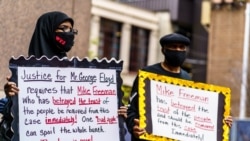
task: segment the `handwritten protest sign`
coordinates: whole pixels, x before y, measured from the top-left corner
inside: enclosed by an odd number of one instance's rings
[[[18,86],[20,90],[17,99],[14,99],[12,110],[14,116],[14,141],[19,140],[56,141],[102,141],[104,138],[108,140],[120,140],[120,122],[117,113],[119,105],[121,91],[120,89],[121,81],[119,77],[119,73],[121,70],[121,64],[115,62],[109,63],[106,60],[98,62],[84,60],[80,61],[75,58],[70,61],[68,60],[59,60],[55,58],[51,60],[44,59],[38,60],[34,58],[28,59],[26,61],[22,58],[10,60],[11,64],[18,65],[10,69],[17,74],[11,77],[17,80]],[[30,62],[32,65],[25,66],[25,64],[29,64]],[[18,114],[14,114],[17,110]]]
[[[224,141],[228,140],[229,129],[223,122],[223,117],[229,116],[230,104],[230,90],[229,88],[195,82],[163,76],[143,71],[139,71],[139,93],[140,123],[140,127],[145,128],[148,133],[141,137],[144,139],[168,141],[174,140],[187,141]]]

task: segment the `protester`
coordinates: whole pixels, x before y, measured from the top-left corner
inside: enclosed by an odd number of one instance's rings
[[[30,42],[28,54],[30,56],[34,56],[37,58],[44,56],[51,58],[55,56],[59,58],[67,59],[67,52],[70,51],[74,44],[74,36],[79,32],[75,29],[73,29],[74,24],[74,20],[64,13],[57,11],[49,12],[41,15],[37,21],[35,29],[32,37]],[[19,93],[19,88],[17,87],[15,82],[11,82],[9,77],[7,77],[8,82],[5,84],[4,89],[7,98],[0,99],[0,113],[4,114],[3,121],[1,124],[1,135],[4,140],[9,141],[14,134],[10,131],[10,126],[12,119],[11,115],[9,110],[12,104],[11,103],[10,97],[15,95]],[[118,115],[123,116],[125,119],[126,117],[127,106],[122,106],[118,111]]]
[[[159,63],[144,67],[142,70],[145,71],[171,77],[183,79],[187,80],[191,80],[191,78],[187,72],[183,69],[182,70],[181,66],[185,60],[187,52],[187,49],[190,44],[190,40],[186,37],[182,35],[177,33],[172,33],[174,34],[169,34],[164,36],[160,39],[161,51],[164,56],[164,61]],[[143,139],[139,139],[139,135],[140,136],[147,132],[144,128],[140,128],[139,125],[139,110],[138,97],[139,99],[138,92],[138,75],[134,81],[131,93],[130,101],[130,105],[127,112],[127,117],[126,122],[128,129],[131,134],[131,141],[144,141]],[[224,120],[226,121],[229,126],[231,126],[232,121],[232,117],[230,116]]]
[[[74,20],[64,13],[59,11],[55,11],[51,12],[45,13],[38,18],[34,32],[30,42],[28,54],[30,56],[34,55],[37,59],[44,55],[49,58],[56,56],[59,58],[67,57],[67,52],[73,47],[74,43],[74,37],[77,33],[77,30],[73,29],[74,24]],[[10,114],[10,108],[12,104],[9,96],[13,96],[19,92],[19,88],[17,87],[15,82],[11,82],[9,77],[7,77],[8,82],[4,85],[4,90],[7,97],[0,100],[0,106],[5,106],[0,108],[0,112],[4,115],[1,124],[1,136],[2,140],[6,141],[10,141],[13,134],[10,127],[12,121],[12,117]]]
[[[74,22],[73,19],[64,13],[57,11],[52,11],[54,12],[49,12],[42,15],[41,15],[37,21],[35,29],[32,37],[30,42],[28,54],[30,56],[32,55],[36,57],[36,58],[40,58],[41,56],[45,56],[49,58],[56,56],[60,58],[68,57],[67,56],[67,52],[73,47],[74,43],[74,37],[77,33],[77,29],[73,29]],[[15,83],[8,81],[4,88],[5,92],[8,96],[12,96],[18,93],[19,89],[17,88]],[[7,80],[9,80],[9,77],[7,77]]]

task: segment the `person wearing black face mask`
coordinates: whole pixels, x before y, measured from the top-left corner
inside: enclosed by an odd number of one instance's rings
[[[67,58],[67,52],[70,51],[74,44],[74,39],[75,35],[79,32],[75,29],[73,29],[74,24],[74,20],[64,13],[59,11],[51,11],[53,12],[49,12],[45,13],[38,18],[34,32],[30,42],[28,53],[29,56],[35,56],[36,58],[40,58],[41,56],[45,56],[51,59],[54,55],[55,56],[59,58]],[[14,82],[7,82],[4,87],[4,88],[6,95],[11,96],[15,95],[19,90]],[[8,81],[9,77],[7,77]],[[1,106],[1,102],[0,100],[0,104]],[[1,114],[1,109],[0,112]]]
[[[187,80],[191,80],[191,79],[187,72],[182,69],[181,66],[185,60],[186,58],[186,50],[190,43],[190,40],[186,37],[180,34],[174,33],[173,34],[167,35],[162,37],[160,40],[161,48],[162,46],[161,50],[165,58],[163,62],[162,61],[161,66],[164,70],[174,74],[169,74],[166,76],[172,76],[178,78],[186,79]]]
[[[181,66],[185,60],[187,52],[186,54],[187,49],[190,44],[190,42],[189,38],[177,33],[172,33],[174,34],[169,34],[164,36],[160,39],[161,51],[164,56],[164,61],[159,63],[158,63],[142,68],[143,71],[145,71],[158,74],[187,80],[191,80],[191,78],[187,72],[181,68]],[[144,134],[146,132],[145,129],[139,127],[139,110],[138,103],[139,99],[138,92],[138,76],[137,76],[134,81],[131,93],[130,100],[130,105],[128,108],[127,113],[126,124],[128,129],[131,134],[131,141],[145,141],[147,140],[139,139],[139,136]],[[230,127],[232,122],[232,118],[230,115],[229,117],[225,119],[225,121]]]
[[[74,44],[74,38],[77,33],[77,29],[73,29],[74,24],[74,20],[64,13],[59,11],[54,11],[52,12],[45,13],[38,18],[34,32],[30,42],[28,53],[29,56],[34,56],[38,58],[45,56],[48,58],[56,57],[66,59],[67,57],[67,52],[70,51]],[[2,121],[0,125],[0,138],[4,141],[9,141],[13,135],[13,133],[11,130],[11,126],[12,118],[10,114],[10,110],[11,102],[8,98],[0,99],[0,112],[4,115]],[[9,79],[11,77],[7,77],[8,82],[4,86],[5,94],[8,96],[13,96],[19,92],[19,88],[17,87],[15,82],[10,82]]]
[[[77,34],[77,30],[76,30],[71,27],[71,23],[68,21],[66,21],[61,24],[60,25],[57,29],[55,33],[55,39],[56,45],[62,52],[66,52],[70,51],[74,44],[74,35]]]
[[[163,75],[178,78],[189,80],[191,80],[191,78],[187,72],[181,68],[181,66],[184,61],[186,57],[186,50],[190,43],[190,40],[186,37],[180,34],[175,33],[163,36],[160,40],[161,50],[164,56],[164,61],[142,68],[143,71],[145,71],[160,74],[158,75]],[[138,76],[137,76],[134,81],[131,93],[130,101],[130,105],[127,112],[127,117],[126,122],[128,129],[131,134],[131,141],[144,141],[143,139],[139,139],[139,136],[145,133],[145,129],[139,128],[139,120],[138,93]]]
[[[73,29],[74,24],[74,20],[64,13],[59,11],[52,11],[54,12],[49,12],[42,15],[38,18],[34,32],[30,43],[29,48],[28,54],[29,56],[33,55],[37,58],[39,58],[44,55],[45,56],[49,58],[56,56],[60,58],[68,57],[67,56],[67,52],[73,47],[74,43],[74,37],[77,33],[77,30]]]

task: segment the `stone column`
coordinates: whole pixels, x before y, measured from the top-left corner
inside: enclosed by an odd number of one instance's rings
[[[123,63],[123,73],[128,73],[129,71],[129,62],[130,50],[131,34],[131,25],[127,23],[124,23],[122,27],[121,41],[120,54],[120,60],[121,58],[124,62]]]
[[[98,56],[98,49],[99,41],[100,25],[100,17],[95,15],[93,15],[91,20],[91,24],[90,35],[89,44],[88,57],[92,59],[93,58]]]
[[[152,30],[150,33],[149,39],[148,54],[148,60],[147,65],[151,65],[157,62],[159,60],[157,60],[159,52],[159,47],[157,46],[158,40],[158,36],[157,31]]]

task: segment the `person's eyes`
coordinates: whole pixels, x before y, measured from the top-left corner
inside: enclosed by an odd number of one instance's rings
[[[174,50],[186,50],[186,46],[184,45],[168,45],[170,46],[166,46],[165,49]]]
[[[72,28],[67,26],[59,26],[58,29],[63,31],[64,32],[71,32],[72,30]]]
[[[60,26],[56,29],[62,30],[64,32],[73,32],[76,36],[78,34],[78,30],[77,29],[73,29],[72,27],[62,25]]]
[[[184,50],[185,48],[186,50],[186,46],[182,45],[180,46],[179,47],[179,48]]]
[[[166,48],[171,49],[176,49],[178,47],[174,45],[170,45],[172,46],[166,46]]]

